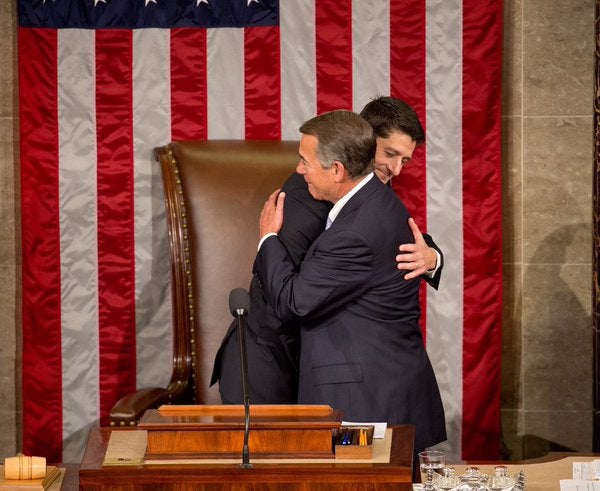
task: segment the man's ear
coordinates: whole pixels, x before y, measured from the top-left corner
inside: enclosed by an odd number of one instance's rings
[[[337,182],[341,182],[343,181],[347,178],[348,174],[347,170],[344,165],[344,164],[339,161],[334,161],[333,167],[334,177],[334,181]]]

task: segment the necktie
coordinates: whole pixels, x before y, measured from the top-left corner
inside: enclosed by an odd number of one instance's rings
[[[332,223],[332,221],[328,215],[326,222],[325,230],[329,229]]]

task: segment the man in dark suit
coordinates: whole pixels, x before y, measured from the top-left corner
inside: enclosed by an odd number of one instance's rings
[[[295,266],[285,246],[278,236],[284,220],[284,193],[275,192],[266,203],[260,218],[261,243],[254,265],[254,272],[278,318],[285,324],[300,322],[301,344],[298,402],[305,404],[328,404],[343,411],[346,419],[357,421],[386,421],[391,424],[412,424],[416,426],[415,449],[421,449],[446,440],[444,413],[435,376],[424,346],[418,322],[420,314],[418,294],[420,279],[404,281],[405,271],[399,270],[390,259],[396,255],[397,245],[412,242],[413,236],[408,224],[409,214],[392,190],[375,177],[373,163],[376,145],[372,128],[366,121],[350,111],[333,111],[309,120],[301,127],[300,156],[297,172],[304,177],[313,198],[334,203],[327,220],[331,225],[312,243],[299,269]]]
[[[247,320],[247,343],[249,371],[250,399],[252,403],[296,403],[297,391],[299,346],[298,327],[295,323],[284,324],[276,317],[257,281],[253,277],[249,289],[251,305]],[[389,97],[378,97],[367,104],[361,114],[372,126],[375,132],[377,144],[375,163],[375,174],[385,183],[398,174],[410,160],[417,145],[425,142],[424,131],[414,110],[402,100]],[[286,247],[295,266],[299,266],[308,248],[324,229],[326,217],[332,204],[312,198],[303,177],[295,172],[282,187],[287,196],[286,201],[284,226],[278,235]],[[443,261],[442,254],[429,235],[422,236],[414,221],[409,219],[416,241],[399,246],[403,253],[397,257],[399,268],[407,270],[406,280],[421,275],[434,288],[438,289]],[[239,348],[236,328],[238,323],[233,321],[217,353],[210,385],[218,381],[222,403],[242,403]]]
[[[258,283],[257,278],[253,277],[249,288],[250,308],[246,320],[246,343],[250,402],[254,404],[292,404],[297,402],[299,346],[298,322],[282,323],[268,303],[265,293]],[[305,182],[301,175],[294,173],[286,182],[283,187],[288,197],[285,212],[286,226],[280,231],[280,237],[289,253],[290,260],[298,267],[311,244],[324,230],[326,217],[332,205],[328,202],[315,200],[310,196]],[[239,404],[243,403],[240,352],[237,330],[237,321],[233,321],[229,328],[216,355],[211,381],[211,386],[219,380],[219,388],[222,404]]]

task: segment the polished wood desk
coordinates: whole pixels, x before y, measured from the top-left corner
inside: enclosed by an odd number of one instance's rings
[[[75,491],[79,490],[79,464],[56,464],[60,467],[65,469],[65,473],[61,487],[61,491]]]
[[[80,466],[79,477],[79,489],[83,491],[101,490],[118,491],[161,490],[175,490],[179,491],[198,490],[224,491],[243,490],[287,491],[294,490],[318,491],[341,490],[381,490],[412,491],[412,457],[414,437],[414,426],[393,426],[390,463],[359,463],[353,464],[332,462],[323,464],[308,463],[288,464],[253,464],[253,469],[242,469],[236,464],[172,464],[125,466],[102,466],[111,432],[119,429],[97,428],[91,431],[86,450]]]

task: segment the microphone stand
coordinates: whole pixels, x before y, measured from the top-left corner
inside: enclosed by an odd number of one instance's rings
[[[249,398],[247,356],[245,336],[245,326],[244,317],[246,313],[243,309],[236,309],[238,337],[240,348],[241,371],[242,379],[242,386],[244,410],[245,419],[244,420],[244,438],[242,454],[242,462],[239,467],[246,469],[249,469],[253,467],[249,460],[249,448],[248,444],[250,424],[250,403]]]

